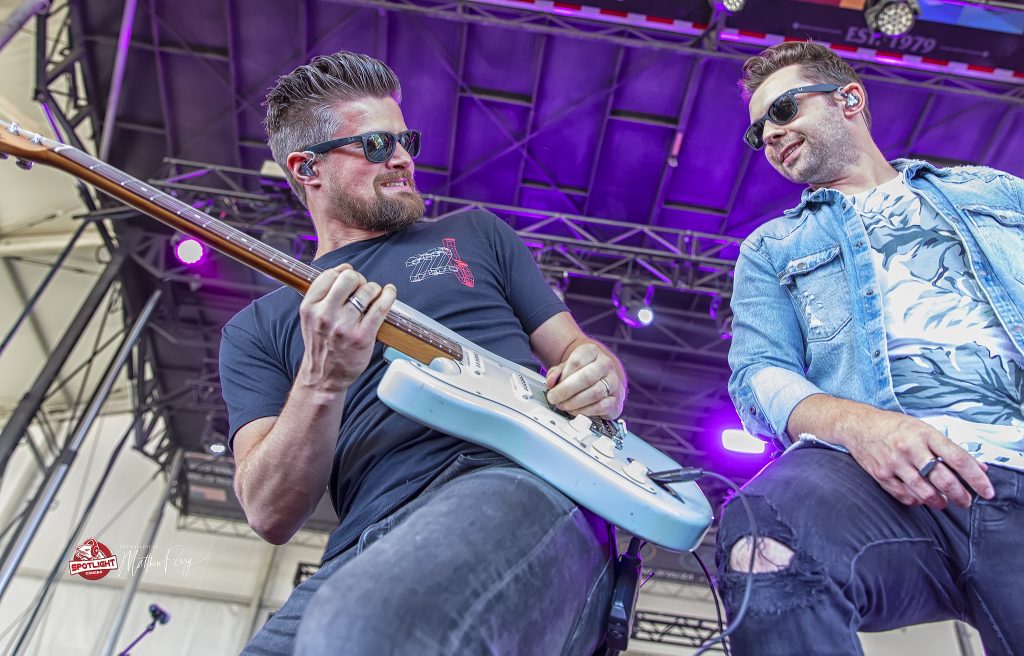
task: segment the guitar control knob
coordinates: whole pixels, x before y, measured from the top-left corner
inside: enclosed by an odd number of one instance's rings
[[[616,448],[615,442],[610,438],[606,436],[601,436],[592,443],[593,448],[600,454],[609,458],[614,457]]]
[[[584,415],[578,415],[569,421],[569,424],[576,430],[585,434],[590,434],[592,422],[590,418]]]
[[[643,463],[638,460],[631,460],[628,465],[624,468],[624,472],[631,478],[639,482],[646,482],[649,469]]]

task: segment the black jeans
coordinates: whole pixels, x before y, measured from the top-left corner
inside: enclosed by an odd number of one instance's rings
[[[243,654],[360,655],[417,654],[487,654],[590,655],[599,643],[609,614],[612,579],[612,552],[607,525],[582,510],[538,477],[516,466],[505,464],[484,465],[465,454],[416,498],[363,532],[358,544],[335,557],[293,591],[287,602],[248,644]]]
[[[731,641],[735,655],[816,654],[862,654],[856,631],[882,631],[913,624],[952,619],[967,621],[979,630],[988,655],[1024,653],[1024,623],[1019,616],[1024,598],[1024,473],[991,465],[987,471],[997,494],[990,502],[975,496],[969,510],[950,505],[945,511],[905,506],[886,493],[848,454],[824,448],[803,448],[790,451],[768,466],[745,486],[761,534],[787,546],[795,553],[789,566],[777,572],[755,574],[748,615]],[[749,532],[747,515],[736,499],[725,508],[719,529],[717,559],[725,604],[730,615],[737,612],[748,575],[727,570],[733,545]]]

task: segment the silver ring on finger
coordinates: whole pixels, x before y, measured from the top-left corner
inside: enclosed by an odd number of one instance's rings
[[[918,472],[920,476],[927,479],[928,477],[934,470],[937,465],[944,462],[942,457],[937,456],[932,458],[919,468]]]
[[[367,309],[365,304],[358,298],[352,294],[346,301],[353,306],[360,314],[365,314]]]
[[[602,377],[599,381],[604,385],[605,391],[605,397],[612,396],[612,391],[610,386],[606,379]]]

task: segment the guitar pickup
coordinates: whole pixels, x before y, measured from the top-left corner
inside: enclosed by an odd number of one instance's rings
[[[533,398],[533,390],[525,376],[517,372],[511,375],[511,384],[515,395],[524,400],[529,400]]]
[[[479,353],[464,347],[463,349],[464,355],[463,362],[474,375],[482,376],[485,372],[484,360]]]

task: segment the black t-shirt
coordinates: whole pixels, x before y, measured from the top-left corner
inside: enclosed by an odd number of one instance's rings
[[[316,260],[313,265],[322,270],[348,261],[370,281],[396,284],[400,300],[484,348],[521,365],[537,370],[527,337],[547,319],[566,309],[544,280],[527,248],[511,228],[488,212],[469,211],[431,223],[420,222],[397,233],[347,245]],[[382,359],[383,345],[377,343],[369,367],[349,388],[329,485],[332,500],[342,524],[331,535],[324,558],[329,559],[353,542],[363,529],[421,490],[430,480],[461,453],[480,452],[483,448],[429,429],[392,411],[376,398],[376,388],[388,364]],[[258,418],[280,415],[305,352],[298,310],[301,298],[296,291],[284,287],[258,299],[235,316],[223,329],[220,357],[222,391],[229,411],[230,442],[239,428]]]

